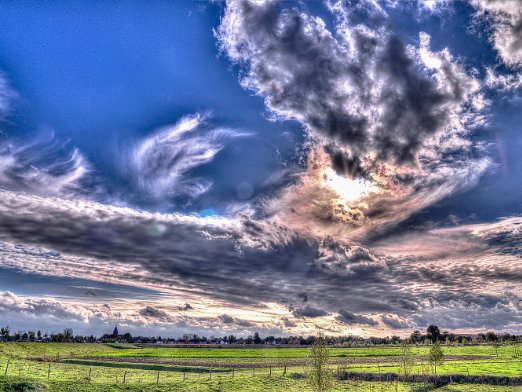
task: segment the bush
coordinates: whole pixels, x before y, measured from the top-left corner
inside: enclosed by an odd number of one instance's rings
[[[44,385],[34,381],[22,380],[5,380],[4,378],[3,382],[0,382],[0,391],[5,392],[43,392],[47,390]]]

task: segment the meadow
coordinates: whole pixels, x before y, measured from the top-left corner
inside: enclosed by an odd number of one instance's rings
[[[173,348],[129,345],[57,343],[0,343],[0,390],[9,391],[288,391],[310,391],[306,380],[308,349],[280,347],[276,348]],[[522,361],[513,345],[492,346],[488,345],[469,346],[444,346],[445,362],[436,372],[441,375],[448,374],[517,377],[522,376]],[[357,348],[330,348],[330,367],[334,375],[340,372],[353,372],[381,374],[400,373],[400,347],[374,346]],[[337,380],[333,391],[409,391],[434,390],[425,385],[384,380],[379,382],[355,380]],[[451,384],[435,389],[439,391],[475,391],[522,392],[522,386],[502,386],[467,384]],[[416,364],[412,370],[412,374],[424,374],[429,372],[425,358],[430,348],[425,346],[417,346],[412,348],[416,358]]]

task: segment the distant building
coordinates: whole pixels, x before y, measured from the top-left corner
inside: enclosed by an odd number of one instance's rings
[[[117,327],[116,325],[112,334],[115,338],[116,337],[119,335],[119,332]]]

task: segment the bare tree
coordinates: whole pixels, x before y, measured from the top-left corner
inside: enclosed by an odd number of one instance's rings
[[[409,375],[415,365],[415,357],[413,353],[412,348],[407,342],[403,342],[400,347],[400,366],[402,371],[405,376]]]
[[[444,360],[444,352],[438,341],[436,341],[431,347],[428,356],[428,360],[432,369],[433,373],[436,374],[437,368],[437,366],[439,366],[443,364]]]
[[[310,369],[307,375],[308,377],[308,381],[313,391],[318,392],[326,391],[332,387],[333,383],[333,378],[331,373],[328,368],[328,363],[330,355],[330,351],[326,344],[326,340],[322,336],[318,336],[310,348],[308,357],[309,361]]]

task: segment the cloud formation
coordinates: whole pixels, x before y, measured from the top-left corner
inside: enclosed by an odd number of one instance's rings
[[[305,307],[296,309],[291,313],[296,317],[305,317],[312,318],[323,317],[329,315],[329,313],[321,309],[315,308],[309,306],[305,306]]]
[[[0,261],[3,267],[54,276],[64,276],[130,285],[162,291],[170,304],[144,298],[141,304],[112,304],[110,319],[135,325],[146,323],[189,329],[228,328],[232,331],[251,331],[260,328],[311,333],[316,325],[332,328],[330,315],[337,313],[336,333],[344,333],[355,325],[375,332],[382,328],[424,328],[424,323],[436,322],[443,326],[452,318],[451,326],[464,325],[471,329],[486,326],[515,331],[522,313],[517,302],[522,294],[516,284],[521,278],[519,218],[515,218],[488,225],[462,226],[384,238],[371,244],[368,250],[341,244],[331,239],[320,242],[312,238],[306,238],[272,222],[257,222],[242,218],[233,219],[154,214],[89,202],[70,201],[1,191],[0,216]],[[339,252],[348,268],[321,268],[321,250],[324,246],[331,251],[342,246]],[[101,320],[101,316],[90,316],[83,307],[78,312],[91,320]],[[187,317],[186,307],[174,306],[188,300],[193,305]],[[63,320],[82,318],[74,313],[62,313]],[[473,313],[461,311],[466,307],[472,308],[480,317],[473,318]],[[306,287],[307,304],[303,306],[303,287]],[[265,321],[257,322],[255,315],[266,315]],[[23,248],[10,245],[14,242],[28,244]],[[495,321],[485,322],[488,315],[496,315]],[[220,313],[208,314],[208,308]]]
[[[522,3],[515,1],[493,0],[470,0],[470,2],[476,9],[479,16],[485,18],[490,25],[492,31],[491,40],[503,63],[509,67],[518,68],[522,67]]]
[[[491,165],[486,144],[470,141],[470,133],[486,124],[485,111],[489,104],[483,93],[480,81],[456,61],[447,48],[437,52],[430,50],[430,35],[420,32],[418,46],[406,46],[390,28],[387,12],[375,3],[364,2],[355,4],[339,2],[328,3],[335,20],[334,29],[329,30],[322,19],[308,14],[297,6],[288,7],[279,1],[253,2],[244,1],[229,2],[216,35],[223,53],[240,66],[241,84],[264,98],[266,106],[276,118],[297,120],[311,133],[312,139],[306,174],[296,184],[283,191],[281,198],[266,202],[267,212],[294,229],[313,236],[343,232],[350,239],[358,239],[377,228],[381,231],[393,226],[415,213],[452,194],[475,185],[480,177]]]
[[[517,72],[506,74],[501,74],[491,67],[486,68],[486,77],[485,81],[486,85],[490,88],[496,89],[502,92],[507,92],[517,90],[522,88],[522,72]]]
[[[207,121],[206,117],[199,114],[183,116],[176,124],[160,128],[136,144],[130,154],[129,162],[123,162],[124,170],[128,172],[140,192],[157,201],[173,199],[178,196],[187,196],[193,198],[207,192],[212,184],[209,180],[196,177],[193,172],[195,169],[211,162],[229,139],[245,135],[246,134],[227,128],[213,128]]]
[[[340,310],[338,316],[336,316],[336,320],[344,324],[349,325],[366,325],[375,326],[379,323],[373,319],[373,318],[358,314],[355,314],[344,310]]]
[[[8,81],[4,75],[0,71],[0,121],[5,121],[8,116],[12,111],[12,102],[17,96],[16,92],[12,89]],[[2,133],[0,129],[0,135]]]
[[[334,274],[344,276],[357,273],[361,273],[365,270],[378,269],[385,269],[386,265],[385,261],[376,256],[369,249],[357,244],[347,245],[327,235],[322,241],[319,247],[315,262],[318,268],[325,270]]]
[[[62,320],[65,319],[69,319],[83,321],[88,321],[93,312],[88,310],[81,306],[71,306],[65,305],[56,300],[51,298],[47,299],[37,299],[20,297],[10,291],[0,293],[0,309],[4,312],[19,312],[39,317],[43,316],[50,317]]]
[[[255,326],[255,324],[254,323],[247,320],[237,318],[224,314],[218,317],[219,321],[227,326],[233,326],[243,328],[250,328]]]
[[[375,27],[356,23],[351,6],[338,2],[330,7],[337,20],[334,34],[328,30],[324,21],[293,8],[283,8],[281,3],[270,1],[259,3],[244,0],[228,3],[217,34],[221,49],[234,61],[242,65],[241,85],[264,97],[266,105],[274,115],[287,119],[295,119],[312,131],[327,138],[328,142],[341,144],[351,161],[371,153],[377,159],[401,164],[417,162],[417,154],[427,139],[447,128],[453,111],[469,98],[469,83],[451,62],[451,57],[448,52],[433,55],[429,64],[422,60],[430,40],[422,35],[420,51],[407,47],[382,22]],[[385,19],[382,10],[369,7],[365,11]]]
[[[11,141],[0,144],[0,187],[43,195],[66,196],[95,193],[97,189],[93,181],[91,167],[81,152],[75,148],[69,148],[66,143],[61,143],[52,134],[47,137],[42,136],[36,137],[29,141]]]

